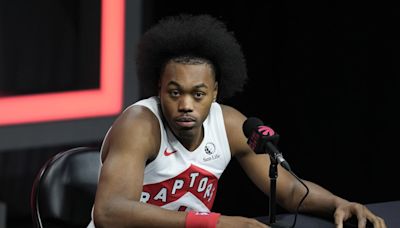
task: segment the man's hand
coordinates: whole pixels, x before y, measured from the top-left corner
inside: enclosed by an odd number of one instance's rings
[[[385,228],[387,227],[383,219],[379,217],[374,214],[365,206],[361,204],[352,202],[348,202],[340,205],[336,208],[334,215],[334,220],[337,227],[338,228],[343,228],[343,222],[350,218],[354,216],[357,218],[358,222],[358,228],[365,228],[368,220],[373,224],[374,228]]]

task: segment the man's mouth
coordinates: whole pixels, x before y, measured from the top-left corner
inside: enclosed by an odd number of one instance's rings
[[[177,125],[182,127],[185,128],[189,128],[194,126],[196,122],[196,119],[194,117],[188,116],[183,116],[176,118],[175,121]]]

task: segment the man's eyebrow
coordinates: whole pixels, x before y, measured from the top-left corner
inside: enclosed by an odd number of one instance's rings
[[[200,84],[193,86],[193,88],[198,89],[202,88],[206,88],[207,90],[208,86],[204,83],[200,83]],[[180,89],[181,85],[175,81],[171,81],[166,85],[170,86],[170,85],[179,87]]]
[[[174,81],[170,81],[167,85],[168,86],[173,85],[179,87],[180,87],[180,84]]]
[[[204,83],[200,83],[200,84],[194,86],[194,88],[198,89],[202,88],[206,88],[207,90],[208,86]]]

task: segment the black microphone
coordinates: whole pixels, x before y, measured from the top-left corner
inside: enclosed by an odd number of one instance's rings
[[[288,162],[284,159],[282,155],[276,147],[277,142],[279,139],[279,135],[275,133],[273,129],[268,126],[265,126],[261,120],[254,117],[250,117],[244,122],[243,127],[243,131],[245,135],[248,139],[247,144],[257,153],[269,153],[271,161],[269,173],[270,177],[270,195],[269,206],[270,210],[269,219],[269,225],[272,227],[288,227],[283,224],[277,224],[275,220],[276,182],[277,173],[276,166],[277,163],[283,167],[297,179],[306,189],[306,193],[300,201],[297,207],[293,223],[290,227],[291,228],[295,226],[297,219],[298,212],[301,205],[309,193],[309,189],[305,183],[294,173],[292,172]]]
[[[275,133],[273,129],[268,126],[264,125],[260,119],[254,117],[250,117],[244,122],[243,127],[243,131],[245,135],[248,139],[247,143],[254,152],[259,153],[268,153],[271,157],[271,159],[275,159],[281,166],[290,171],[291,169],[287,161],[283,158],[282,154],[276,147],[277,142],[279,139],[279,135]]]

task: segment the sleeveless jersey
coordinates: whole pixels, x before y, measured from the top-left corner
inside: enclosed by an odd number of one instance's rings
[[[172,210],[192,210],[204,212],[209,212],[212,207],[217,189],[218,180],[228,164],[231,158],[230,148],[228,142],[222,112],[220,105],[215,102],[212,105],[209,114],[203,124],[204,133],[204,137],[200,145],[193,151],[189,151],[178,141],[174,135],[162,120],[162,116],[158,97],[152,97],[133,104],[145,106],[152,111],[159,121],[161,134],[161,141],[158,154],[154,160],[145,167],[143,189],[140,202],[148,203]]]
[[[189,151],[179,142],[171,131],[163,122],[159,99],[156,97],[152,97],[136,102],[132,106],[138,105],[146,107],[157,117],[160,126],[161,138],[160,146],[157,157],[145,167],[143,187],[140,202],[156,205],[166,209],[184,211],[194,210],[201,212],[210,212],[216,195],[218,180],[228,164],[231,158],[231,154],[225,128],[222,110],[219,104],[215,102],[212,104],[209,114],[203,124],[204,133],[204,137],[200,145],[193,151]],[[93,218],[87,228],[94,228]]]

